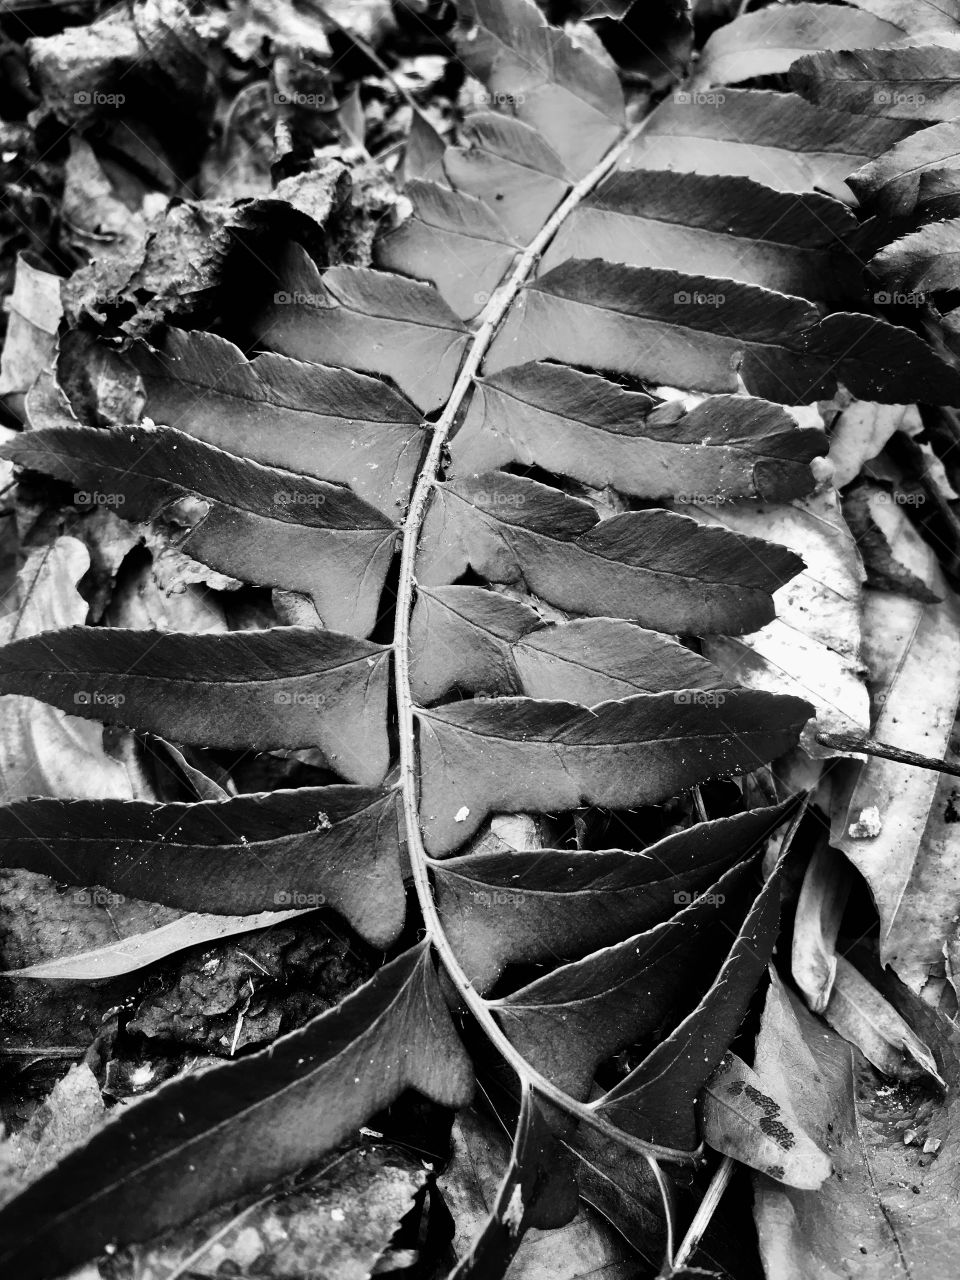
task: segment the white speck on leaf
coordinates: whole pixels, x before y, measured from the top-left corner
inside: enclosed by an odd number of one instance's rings
[[[469,815],[470,809],[466,806],[462,806],[454,816],[454,821],[459,823],[465,821]]]

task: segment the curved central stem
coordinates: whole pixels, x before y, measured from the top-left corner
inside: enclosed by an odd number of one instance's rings
[[[465,973],[445,933],[438,914],[429,877],[429,860],[424,847],[419,818],[419,791],[413,703],[409,667],[409,632],[414,597],[417,548],[431,493],[440,471],[443,449],[500,324],[551,240],[567,217],[615,166],[618,160],[645,126],[649,116],[626,132],[595,167],[574,185],[529,245],[520,253],[511,271],[482,310],[477,329],[442,414],[434,426],[430,447],[413,491],[403,530],[396,617],[394,656],[400,756],[400,778],[410,864],[424,922],[440,960],[473,1016],[513,1070],[542,1096],[611,1139],[647,1157],[683,1162],[698,1160],[699,1152],[682,1151],[643,1141],[609,1124],[589,1105],[575,1100],[530,1066],[505,1035],[489,1007]]]

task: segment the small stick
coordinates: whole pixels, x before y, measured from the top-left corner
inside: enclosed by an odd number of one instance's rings
[[[724,1156],[717,1168],[684,1238],[673,1260],[669,1270],[660,1274],[669,1276],[682,1269],[693,1255],[706,1231],[732,1176],[736,1166],[735,1160],[729,1156]]]
[[[823,746],[845,752],[854,752],[889,759],[896,762],[910,765],[954,776],[960,777],[960,765],[926,756],[868,738],[849,733],[833,733],[821,732],[816,735],[816,741]]]
[[[698,818],[699,822],[704,823],[710,820],[703,800],[702,793],[699,786],[692,787],[692,794],[694,805]]]

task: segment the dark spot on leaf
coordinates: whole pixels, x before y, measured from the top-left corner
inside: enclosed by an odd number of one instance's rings
[[[759,1121],[759,1127],[764,1134],[770,1137],[785,1150],[790,1150],[796,1143],[795,1135],[783,1123],[766,1116]]]
[[[775,1100],[760,1091],[750,1084],[744,1086],[744,1094],[768,1117],[776,1116],[780,1111],[780,1106]]]

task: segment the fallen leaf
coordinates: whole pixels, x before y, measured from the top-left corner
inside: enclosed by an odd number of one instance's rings
[[[66,1075],[60,1079],[24,1128],[14,1135],[0,1139],[0,1204],[4,1203],[86,1141],[102,1127],[107,1118],[107,1112],[96,1077],[86,1063],[70,1066]]]
[[[936,1139],[947,1138],[957,1126],[957,1038],[955,1030],[939,1019],[939,1035],[951,1089],[945,1105],[934,1105],[926,1091],[909,1095],[883,1087],[855,1050],[806,1010],[773,976],[757,1044],[757,1070],[775,1074],[786,1086],[795,1113],[808,1134],[830,1155],[835,1172],[816,1192],[785,1187],[759,1174],[755,1176],[755,1214],[765,1272],[778,1280],[808,1280],[812,1275],[863,1280],[885,1280],[894,1275],[954,1276],[960,1269],[960,1245],[952,1223],[958,1165],[956,1144],[952,1142],[937,1155],[918,1159],[916,1149],[904,1144],[904,1131],[913,1128]]]
[[[923,495],[900,489],[891,490],[862,480],[845,494],[843,507],[844,515],[862,555],[870,584],[881,590],[898,592],[935,605],[942,599],[925,581],[928,576],[929,548],[910,523],[902,520],[894,508],[914,498],[923,499]]]
[[[39,795],[85,798],[151,798],[151,792],[141,770],[104,750],[104,728],[27,697],[8,696],[0,698],[0,797],[6,802]],[[0,638],[8,642],[86,621],[88,606],[76,587],[90,566],[90,555],[78,539],[64,535],[48,547],[29,552],[18,579],[19,611],[0,620]]]
[[[188,913],[169,923],[146,933],[135,934],[99,948],[15,970],[6,971],[2,976],[45,980],[96,981],[136,971],[179,951],[215,940],[270,926],[306,914],[304,910],[268,911],[253,915],[237,916]]]
[[[881,920],[880,956],[913,991],[920,991],[931,976],[942,976],[942,946],[960,906],[960,881],[956,874],[956,839],[949,809],[952,786],[932,771],[873,757],[867,763],[849,766],[847,785],[835,795],[830,843],[842,850],[866,879]],[[924,603],[901,594],[868,590],[864,592],[864,655],[877,712],[870,736],[939,760],[946,755],[960,694],[960,607],[937,565],[933,551],[911,533],[925,561],[916,567],[919,577],[942,603]],[[901,507],[890,505],[895,527],[909,527]]]
[[[52,363],[56,349],[58,331],[63,312],[61,302],[61,281],[59,277],[33,266],[22,254],[18,256],[12,296],[10,300],[10,317],[0,362],[0,394],[12,410],[22,416],[24,397],[42,371]]]
[[[897,430],[923,429],[917,406],[880,404],[856,400],[844,407],[832,424],[828,458],[833,467],[833,484],[839,490],[845,489],[860,473],[864,464],[877,456]]]
[[[707,638],[703,653],[724,671],[728,678],[751,688],[789,693],[807,698],[816,708],[816,718],[806,728],[800,740],[806,752],[817,758],[832,754],[814,740],[820,730],[865,731],[869,730],[869,697],[864,681],[861,648],[861,588],[864,574],[855,539],[844,522],[836,490],[826,489],[815,496],[783,506],[743,504],[696,508],[692,513],[698,520],[754,536],[760,532],[802,554],[807,566],[775,594],[777,617],[752,636],[739,640],[726,637]]]
[[[889,1002],[843,955],[837,955],[836,970],[829,1000],[823,1012],[824,1019],[845,1039],[856,1045],[867,1059],[883,1074],[903,1080],[913,1080],[925,1075],[946,1088],[930,1050]]]
[[[705,1089],[702,1109],[705,1141],[713,1148],[789,1186],[810,1189],[819,1188],[831,1172],[830,1160],[805,1132],[794,1114],[789,1102],[789,1091],[778,1077],[762,1077],[735,1054],[728,1052]]]
[[[837,970],[836,941],[853,880],[853,875],[849,864],[840,852],[830,849],[824,840],[816,847],[805,872],[795,912],[791,954],[791,973],[813,1012],[822,1013],[829,1001]]]

